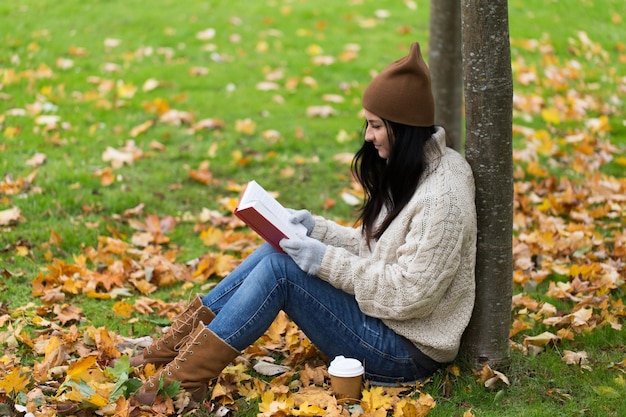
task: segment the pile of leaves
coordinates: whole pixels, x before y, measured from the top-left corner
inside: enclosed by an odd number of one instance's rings
[[[604,175],[600,169],[610,161],[626,167],[625,152],[608,139],[611,129],[609,118],[623,114],[618,92],[612,97],[602,99],[589,93],[594,87],[586,85],[578,59],[586,59],[603,66],[609,64],[608,53],[581,32],[571,41],[572,59],[565,63],[557,61],[548,40],[520,42],[520,47],[542,54],[542,61],[531,66],[518,59],[514,64],[519,85],[539,85],[552,92],[547,100],[535,94],[516,93],[516,110],[530,117],[540,117],[544,123],[540,129],[514,125],[514,131],[523,136],[525,147],[515,152],[514,157],[518,164],[515,174],[514,258],[515,262],[514,281],[522,290],[513,299],[515,317],[510,336],[528,332],[518,348],[536,350],[560,340],[572,340],[579,334],[606,325],[620,332],[626,311],[622,298],[626,276],[626,237],[623,226],[626,213],[626,178]],[[616,91],[626,91],[626,80],[615,75]],[[558,309],[551,300],[565,301],[566,311]],[[545,327],[554,330],[532,335],[533,329]],[[578,353],[582,363],[588,360],[584,351]],[[555,170],[568,176],[551,174]],[[538,289],[546,289],[545,293],[537,293]]]
[[[227,274],[228,270],[215,268],[222,260],[210,255],[189,265],[181,265],[154,246],[142,249],[112,238],[101,238],[99,247],[88,250],[84,258],[70,265],[55,259],[48,271],[33,280],[33,292],[44,304],[29,303],[2,314],[0,323],[7,330],[0,332],[0,341],[6,348],[0,364],[0,387],[6,412],[12,414],[7,405],[14,405],[16,410],[39,416],[54,416],[59,414],[137,416],[182,414],[189,411],[189,399],[175,388],[163,394],[152,407],[140,406],[131,395],[145,379],[157,371],[153,365],[137,368],[130,368],[128,357],[150,343],[150,338],[125,338],[107,329],[80,325],[82,317],[80,308],[65,302],[65,295],[76,294],[99,298],[127,297],[134,291],[149,293],[158,286],[171,285],[176,281],[192,282],[211,270],[210,275]],[[309,340],[284,314],[280,314],[262,338],[238,357],[234,364],[228,367],[213,386],[211,398],[206,407],[223,413],[253,401],[257,402],[262,416],[288,415],[350,415],[347,408],[330,392],[326,362]],[[436,402],[427,394],[420,394],[420,385],[397,388],[366,387],[360,407],[363,412],[382,416],[395,409],[395,415],[426,415]],[[184,301],[169,303],[141,296],[132,304],[119,300],[112,309],[121,319],[129,317],[132,311],[148,314],[152,313],[171,318],[181,313],[186,306]],[[25,353],[35,359],[31,366],[24,365],[21,356]],[[232,269],[238,263],[231,259],[227,262]],[[98,265],[98,270],[88,269],[87,264]],[[34,329],[31,336],[25,328]],[[408,394],[419,394],[415,400]]]

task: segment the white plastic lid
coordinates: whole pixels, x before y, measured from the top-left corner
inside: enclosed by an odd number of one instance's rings
[[[359,360],[351,358],[346,358],[343,356],[336,356],[333,361],[332,360],[328,369],[329,374],[339,377],[350,377],[359,376],[364,373],[364,368]]]

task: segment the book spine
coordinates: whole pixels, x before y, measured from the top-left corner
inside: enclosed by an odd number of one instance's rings
[[[245,223],[278,251],[282,253],[285,253],[278,243],[284,238],[288,237],[283,233],[257,211],[253,207],[241,210],[235,210],[235,215],[241,219]]]

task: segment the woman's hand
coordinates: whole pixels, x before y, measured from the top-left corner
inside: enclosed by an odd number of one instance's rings
[[[282,239],[279,243],[281,247],[294,261],[303,271],[311,275],[316,275],[319,270],[322,261],[327,247],[325,244],[313,238],[302,236],[301,238],[287,239]]]
[[[309,211],[304,209],[300,210],[287,209],[291,215],[289,221],[294,224],[298,224],[299,223],[306,227],[307,232],[307,236],[311,236],[310,235],[315,225],[315,221]]]

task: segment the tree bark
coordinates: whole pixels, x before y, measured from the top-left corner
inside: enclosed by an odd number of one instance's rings
[[[433,91],[435,102],[435,122],[444,127],[447,135],[447,145],[462,153],[463,148],[463,73],[461,47],[461,0],[431,0],[429,51],[429,66],[431,70]]]
[[[476,202],[478,221],[477,259],[476,270],[476,302],[472,318],[464,336],[463,349],[476,365],[488,364],[492,367],[505,367],[510,363],[509,334],[511,322],[511,310],[513,259],[512,251],[513,211],[512,115],[513,84],[512,79],[507,0],[462,0],[462,35],[466,114],[466,157],[474,172],[476,187]]]

